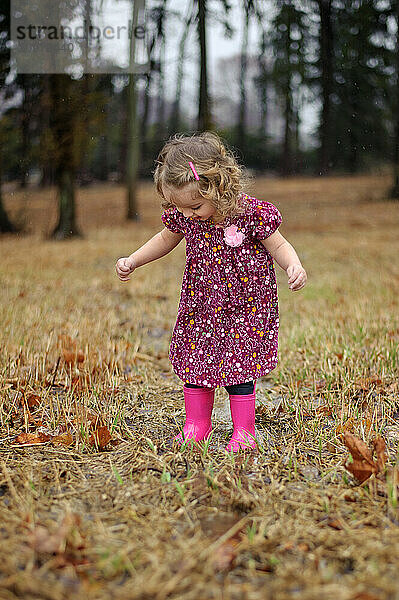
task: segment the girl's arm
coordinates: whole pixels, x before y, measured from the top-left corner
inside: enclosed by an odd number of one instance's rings
[[[133,263],[135,268],[142,266],[167,254],[172,250],[180,243],[184,236],[182,233],[174,233],[166,228],[159,232],[127,258]]]
[[[262,244],[273,257],[281,268],[285,270],[289,278],[288,283],[291,290],[300,290],[306,283],[307,279],[307,275],[293,246],[281,235],[279,231],[276,231],[267,238],[261,241]]]
[[[129,281],[129,276],[136,268],[155,260],[167,254],[178,245],[185,235],[181,233],[174,233],[165,228],[159,232],[137,250],[129,256],[118,259],[115,266],[117,275],[121,281]]]

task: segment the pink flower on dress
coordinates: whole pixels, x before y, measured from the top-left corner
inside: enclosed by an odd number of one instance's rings
[[[232,225],[224,229],[224,240],[227,245],[234,247],[241,245],[246,236],[242,232],[238,231],[238,227],[236,225]]]

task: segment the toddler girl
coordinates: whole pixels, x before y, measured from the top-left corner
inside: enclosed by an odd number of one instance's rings
[[[289,289],[298,291],[306,284],[307,275],[294,249],[278,230],[283,217],[273,204],[249,196],[243,192],[243,172],[233,156],[215,133],[206,132],[188,137],[176,135],[166,143],[158,157],[154,178],[164,211],[161,217],[165,228],[132,254],[117,261],[116,270],[121,281],[127,281],[134,269],[167,254],[186,238],[186,262],[177,317],[171,340],[169,356],[175,372],[183,382],[186,416],[183,432],[173,438],[179,444],[192,438],[197,442],[206,439],[212,431],[211,419],[215,387],[224,386],[228,392],[234,431],[225,450],[236,452],[241,448],[255,449],[255,389],[256,379],[270,372],[277,364],[278,318],[277,288],[273,259],[287,272]]]

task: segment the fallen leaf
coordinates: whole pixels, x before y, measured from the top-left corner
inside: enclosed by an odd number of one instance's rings
[[[360,592],[351,597],[350,600],[381,600],[381,598],[373,594],[371,594],[367,592]]]
[[[308,552],[310,548],[308,544],[304,542],[302,542],[297,545],[298,550],[302,552]]]
[[[385,441],[380,437],[373,441],[374,450],[377,456],[377,460],[374,460],[372,452],[364,441],[347,431],[344,434],[344,443],[347,447],[352,457],[352,462],[348,461],[345,464],[345,468],[361,483],[367,480],[371,475],[380,473],[384,468],[386,459],[385,452]]]
[[[65,362],[66,363],[70,365],[75,364],[76,362],[80,363],[84,361],[84,355],[82,351],[78,350],[72,350],[63,348],[62,351],[62,355]]]
[[[89,439],[89,443],[98,447],[99,450],[104,450],[107,445],[110,441],[112,437],[107,427],[101,426],[96,429]]]
[[[18,444],[29,445],[38,444],[42,444],[49,441],[51,438],[51,436],[43,433],[25,433],[25,432],[18,435],[16,439],[13,441],[13,445]]]
[[[238,538],[239,532],[224,542],[215,550],[213,554],[212,561],[213,566],[216,571],[224,571],[229,570],[232,568],[234,560],[236,556],[236,548],[240,541]]]
[[[286,542],[283,547],[283,550],[287,550],[288,551],[293,550],[295,546],[295,542],[291,540],[287,542]]]
[[[343,528],[343,526],[339,519],[336,519],[330,518],[327,523],[328,526],[336,530],[342,530]]]
[[[386,462],[387,457],[386,456],[386,445],[384,440],[380,436],[373,441],[374,452],[375,451],[377,458],[377,463],[378,471],[381,472],[384,470]]]
[[[382,380],[376,375],[374,375],[370,377],[360,378],[356,380],[355,384],[357,388],[363,391],[368,391],[371,387],[375,387],[381,384]]]
[[[27,405],[30,409],[40,405],[41,399],[38,395],[32,394],[30,394],[26,400]]]
[[[53,445],[63,445],[68,446],[72,444],[74,440],[72,435],[70,432],[66,432],[59,435],[53,437],[51,441]]]
[[[363,460],[367,462],[371,467],[375,466],[371,451],[365,442],[349,432],[347,430],[344,434],[344,443],[348,448],[354,460]]]
[[[80,363],[85,360],[85,356],[82,350],[78,349],[76,342],[68,335],[63,334],[58,336],[59,341],[61,346],[61,353],[64,360],[67,364],[72,365],[76,363]]]

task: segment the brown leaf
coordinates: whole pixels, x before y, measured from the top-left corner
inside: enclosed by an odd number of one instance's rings
[[[104,450],[107,445],[110,441],[112,437],[107,427],[101,426],[96,429],[89,439],[89,443],[98,447],[99,450]]]
[[[340,520],[336,518],[330,518],[327,523],[328,526],[336,530],[342,530],[343,528],[343,526]]]
[[[32,394],[30,394],[26,400],[27,405],[29,408],[30,409],[40,405],[41,399],[38,395]]]
[[[233,562],[236,556],[236,548],[240,540],[238,539],[239,531],[237,534],[228,539],[217,548],[214,553],[212,561],[214,569],[217,571],[224,571],[229,570],[233,567]]]
[[[371,594],[367,592],[359,592],[352,596],[351,596],[350,600],[381,600],[381,598],[373,594]]]
[[[352,492],[351,492],[344,494],[344,500],[348,502],[357,502],[357,499]]]
[[[331,406],[327,405],[321,405],[317,407],[315,411],[317,415],[323,415],[330,416],[332,415],[332,411]]]
[[[284,543],[283,550],[290,551],[294,549],[295,547],[295,542],[291,540],[287,541],[289,542]]]
[[[354,459],[352,463],[346,463],[345,468],[361,483],[367,480],[372,474],[376,472],[376,469],[373,469],[369,464],[362,460]]]
[[[382,380],[376,375],[372,375],[371,377],[361,378],[357,379],[355,383],[357,388],[363,391],[367,391],[371,388],[375,387],[381,384]]]
[[[84,361],[85,357],[82,351],[80,350],[74,350],[63,348],[62,350],[62,354],[63,358],[66,363],[71,365],[76,363],[76,362],[80,363]]]
[[[72,434],[69,432],[65,432],[52,438],[52,444],[55,445],[63,445],[68,446],[72,444],[74,440]]]
[[[361,484],[365,481],[373,474],[378,473],[378,468],[372,456],[372,454],[366,443],[349,432],[345,430],[344,435],[344,443],[347,447],[354,461],[345,463],[345,467]]]
[[[59,341],[60,341],[62,357],[67,364],[72,365],[76,363],[80,363],[85,360],[85,356],[82,350],[78,349],[76,342],[68,335],[63,334],[58,336]]]
[[[304,542],[299,542],[297,546],[298,550],[302,552],[307,552],[311,549],[310,548],[308,544]]]
[[[129,373],[125,375],[124,376],[124,380],[129,382],[132,383],[141,383],[144,381],[142,376]]]
[[[378,472],[382,472],[384,470],[387,457],[386,456],[386,445],[384,439],[379,436],[373,440],[373,445],[375,453],[376,453],[377,461]]]
[[[371,451],[368,447],[365,442],[348,432],[344,432],[344,442],[352,455],[353,461],[345,463],[345,468],[355,476],[361,483],[367,480],[373,474],[377,475],[384,470],[386,461],[385,442],[380,436],[373,441],[373,446],[377,459],[374,459]]]
[[[349,450],[354,460],[363,460],[367,462],[371,467],[375,468],[375,464],[370,450],[364,441],[360,439],[351,433],[345,430],[344,437],[344,443]]]
[[[49,435],[41,432],[39,433],[20,433],[14,441],[13,444],[20,444],[27,445],[42,444],[49,441],[52,437]]]

